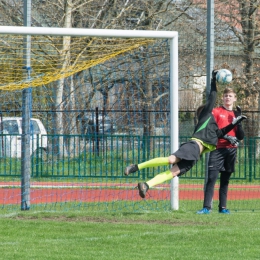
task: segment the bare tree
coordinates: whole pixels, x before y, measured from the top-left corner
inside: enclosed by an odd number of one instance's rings
[[[190,89],[194,84],[194,77],[205,76],[206,50],[206,11],[205,1],[197,0],[188,1],[154,0],[123,1],[109,0],[94,1],[80,0],[75,1],[67,0],[52,1],[48,0],[43,1],[35,0],[32,7],[32,26],[68,27],[110,29],[159,30],[174,30],[179,31],[179,65],[180,87]],[[164,93],[159,91],[155,68],[166,68],[169,61],[166,57],[163,64],[155,63],[157,57],[167,55],[167,52],[149,54],[152,62],[151,66],[144,64],[146,78],[141,80],[137,78],[129,78],[129,70],[134,74],[139,75],[137,61],[116,59],[106,62],[99,66],[99,79],[94,68],[79,72],[68,79],[64,79],[51,84],[56,93],[54,97],[49,98],[54,104],[53,109],[56,110],[55,133],[61,134],[68,133],[77,133],[74,120],[81,113],[75,114],[71,113],[72,117],[68,120],[57,111],[62,111],[66,108],[75,109],[93,109],[93,98],[98,94],[102,96],[102,101],[97,105],[109,109],[111,105],[110,101],[115,89],[119,90],[121,97],[126,96],[143,111],[154,110],[159,104],[168,98],[168,88],[169,82],[165,78],[161,70],[160,74],[163,79]],[[257,13],[259,5],[259,0],[244,1],[240,0],[227,1],[229,2],[216,1],[216,23],[217,31],[216,38],[217,44],[223,49],[228,49],[229,43],[238,47],[243,46],[243,58],[245,77],[239,77],[239,68],[235,74],[238,83],[245,87],[241,88],[246,97],[252,97],[253,103],[258,104],[256,97],[259,93],[258,86],[257,69],[258,59],[256,52],[259,46],[259,17]],[[108,39],[98,40],[92,38],[82,39],[72,39],[68,37],[64,37],[62,42],[49,38],[49,39],[60,58],[61,70],[69,65],[73,66],[81,59],[86,59],[90,53],[89,45],[94,44],[105,47],[108,43]],[[0,13],[3,25],[22,25],[23,10],[21,1],[1,0],[0,5]],[[154,122],[155,118],[149,118],[148,112],[144,112],[144,118],[144,132],[148,135],[154,134],[154,125],[149,125],[149,122]],[[123,108],[128,101],[121,100],[117,102],[113,98],[113,106]],[[136,91],[134,92],[122,93],[121,82],[125,82],[126,86]],[[148,50],[144,47],[138,55],[148,55]],[[141,102],[135,98],[138,92],[142,97]],[[236,41],[226,41],[232,37],[236,37]],[[77,52],[72,53],[72,49],[77,45]],[[222,7],[231,6],[224,11]],[[187,102],[192,103],[183,99],[182,103]],[[164,109],[167,109],[166,101]]]
[[[259,66],[260,22],[259,10],[260,4],[260,0],[234,0],[225,3],[225,10],[223,13],[224,7],[223,3],[218,3],[219,8],[216,9],[217,14],[226,22],[236,37],[238,47],[240,44],[241,60],[235,69],[235,80],[239,90],[239,95],[243,102],[243,108],[246,110],[260,110],[260,97]],[[260,127],[258,114],[253,114],[248,118],[248,122],[245,127],[248,136],[259,136]]]

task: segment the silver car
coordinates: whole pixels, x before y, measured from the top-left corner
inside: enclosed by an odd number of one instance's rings
[[[104,118],[101,114],[97,119],[94,117],[85,117],[81,119],[80,118],[81,124],[81,133],[84,134],[94,134],[98,132],[100,134],[111,134],[115,132],[116,131],[116,127],[109,116],[104,116]],[[97,125],[97,121],[98,123],[98,128]]]

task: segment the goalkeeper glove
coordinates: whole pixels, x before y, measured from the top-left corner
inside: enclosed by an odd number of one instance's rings
[[[223,138],[231,143],[232,145],[237,146],[239,145],[239,141],[236,137],[227,135],[226,134]]]
[[[233,125],[237,125],[243,121],[243,120],[247,119],[247,117],[243,115],[241,115],[233,119],[232,124]]]
[[[235,116],[237,117],[242,115],[242,111],[240,106],[236,106],[236,110],[234,112]]]
[[[212,80],[216,81],[216,75],[218,71],[219,70],[212,70]]]

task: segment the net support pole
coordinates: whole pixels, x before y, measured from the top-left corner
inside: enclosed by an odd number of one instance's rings
[[[211,81],[211,73],[214,67],[214,0],[207,0],[207,47],[206,66],[207,72],[206,83],[207,81],[206,90],[206,97],[208,100],[209,93],[210,95]],[[206,188],[206,184],[208,180],[208,169],[209,153],[206,153],[205,158],[205,167],[204,188],[204,192]]]
[[[179,112],[178,103],[178,35],[170,40],[170,129],[171,153],[175,152],[179,146],[179,129],[178,110]],[[179,210],[179,179],[180,178],[176,177],[171,180],[171,209],[175,210]]]
[[[211,71],[213,70],[214,64],[214,0],[207,0],[207,52],[206,61],[207,75],[206,80],[207,84],[206,89],[206,97],[208,98],[210,90],[211,78]]]
[[[30,129],[31,107],[31,95],[32,91],[31,88],[23,89],[22,96],[22,145],[21,143],[22,148],[22,152],[21,157],[22,155],[21,170],[21,210],[30,210],[30,179],[31,171],[30,148]],[[27,34],[24,38],[24,58],[23,56],[24,62],[24,75],[25,79],[30,79],[30,73],[31,69],[30,64],[31,40],[31,36]],[[24,27],[31,27],[31,0],[24,0]]]

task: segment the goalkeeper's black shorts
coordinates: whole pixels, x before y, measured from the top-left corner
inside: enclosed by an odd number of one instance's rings
[[[191,169],[199,159],[200,157],[200,151],[199,146],[196,141],[190,141],[181,145],[179,149],[175,152],[172,154],[174,155],[178,158],[182,160],[176,164],[179,166],[180,172],[178,175],[179,176],[185,173]]]
[[[220,148],[211,152],[210,152],[208,164],[208,170],[216,170],[219,172],[229,172],[231,173],[235,171],[235,165],[237,152],[237,148]]]

